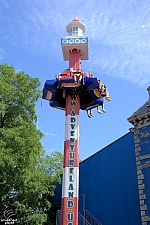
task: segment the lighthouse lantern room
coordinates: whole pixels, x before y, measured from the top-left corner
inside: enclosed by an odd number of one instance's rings
[[[66,30],[68,34],[69,32],[69,36],[76,37],[82,37],[84,35],[85,29],[85,25],[79,21],[80,20],[76,17],[75,19],[66,26]]]

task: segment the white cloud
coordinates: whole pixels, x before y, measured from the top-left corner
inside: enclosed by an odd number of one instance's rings
[[[45,133],[40,129],[45,126],[42,124],[40,124],[39,118],[37,118],[36,127],[38,130],[41,130],[41,132]],[[21,71],[22,70],[18,70],[17,72]]]
[[[143,23],[142,28],[150,27],[150,23],[146,24],[144,24]]]
[[[3,59],[4,51],[1,47],[0,49],[0,60],[2,60]]]
[[[7,40],[9,37],[9,35],[5,35],[4,38],[5,39]]]
[[[56,151],[58,151],[58,149],[47,149],[49,150],[45,150],[45,152],[47,155]]]
[[[150,70],[149,58],[150,46],[150,21],[149,17],[150,9],[148,0],[145,0],[144,3],[139,3],[135,0],[130,1],[108,0],[104,1],[94,0],[89,0],[86,4],[82,1],[66,0],[65,3],[60,0],[55,1],[43,0],[35,0],[33,1],[27,0],[23,2],[13,2],[6,0],[7,5],[10,5],[6,7],[7,13],[7,23],[9,39],[12,37],[13,41],[16,45],[22,46],[37,54],[41,54],[51,56],[58,60],[62,60],[60,41],[60,38],[66,36],[65,26],[76,16],[86,25],[86,34],[89,38],[89,44],[90,60],[88,63],[92,65],[93,72],[95,71],[100,74],[102,73],[106,75],[114,76],[141,85],[146,85],[150,80],[149,72]],[[14,16],[11,10],[12,6],[15,11],[12,11],[18,16]]]
[[[47,132],[46,131],[45,135],[53,136],[57,136],[58,135],[53,133]]]

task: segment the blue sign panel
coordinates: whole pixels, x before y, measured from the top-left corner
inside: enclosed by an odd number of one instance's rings
[[[78,37],[74,38],[70,38],[64,39],[62,37],[61,42],[62,45],[75,44],[87,44],[88,42],[88,38],[87,37],[81,38],[76,38]]]

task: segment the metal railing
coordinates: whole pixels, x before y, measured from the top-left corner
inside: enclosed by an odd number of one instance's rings
[[[91,225],[91,223],[90,223],[86,220],[84,216],[82,216],[78,211],[78,225]]]
[[[56,225],[60,225],[60,222],[61,210],[57,210],[56,217]]]
[[[91,225],[79,212],[78,214],[78,225]],[[56,219],[56,225],[60,225],[60,223],[61,211],[59,210],[57,210]]]
[[[103,225],[87,210],[85,210],[84,215],[83,217],[79,212],[78,215],[78,225]],[[60,223],[61,211],[59,210],[57,210],[56,219],[56,225],[60,225]]]
[[[87,210],[85,210],[84,215],[85,215],[85,219],[92,225],[102,225],[91,213]]]

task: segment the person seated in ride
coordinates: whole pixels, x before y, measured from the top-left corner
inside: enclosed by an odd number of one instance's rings
[[[110,95],[109,97],[109,92],[105,85],[103,86],[105,87],[102,87],[103,92],[106,100],[110,101],[111,99]]]
[[[56,75],[56,77],[59,81],[61,77],[60,75],[62,74],[60,73]]]
[[[93,117],[92,110],[93,109],[87,109],[89,110],[85,110],[87,111],[87,115],[89,118]]]
[[[102,112],[103,111],[105,114],[106,112],[106,110],[104,108],[104,104],[103,102],[102,106],[102,111],[101,112],[100,107],[101,106],[97,106],[97,112],[100,114],[102,114]]]
[[[79,83],[81,83],[82,77],[81,73],[75,73],[74,76],[74,80],[76,84]]]
[[[106,112],[106,110],[104,108],[104,104],[103,102],[102,106],[102,111],[101,112],[100,107],[101,106],[97,106],[97,112],[100,114],[102,114],[102,112],[103,111],[105,114]],[[87,111],[87,115],[89,118],[93,117],[92,110],[93,109],[88,109]]]
[[[82,74],[80,69],[76,70],[75,70],[72,68],[70,68],[70,72],[73,73],[73,77],[74,77],[75,84],[80,83],[81,83],[82,78]]]
[[[98,81],[99,87],[99,91],[102,92],[104,92],[105,88],[105,86],[99,79]]]
[[[94,78],[94,74],[92,74],[92,69],[90,69],[89,76],[90,74],[90,78]]]
[[[109,97],[109,92],[107,88],[106,88],[105,92],[106,90],[106,94],[105,99],[108,101],[112,100],[111,99],[110,95]]]
[[[100,93],[105,94],[105,99],[109,101],[111,100],[111,97],[109,96],[109,92],[106,86],[99,80],[98,81],[99,85],[99,89]]]

